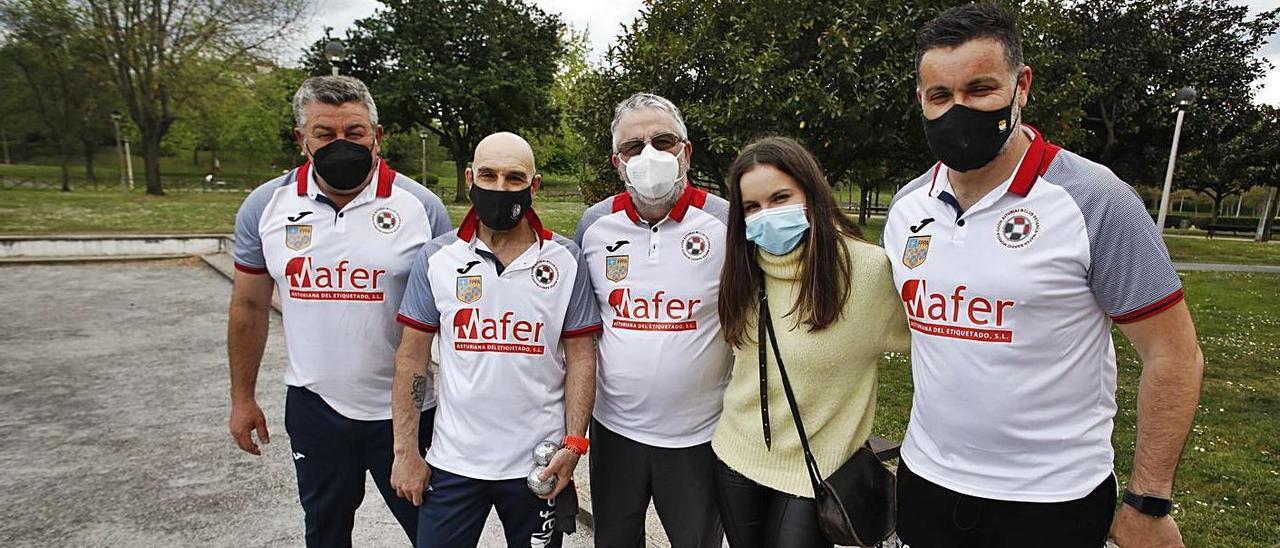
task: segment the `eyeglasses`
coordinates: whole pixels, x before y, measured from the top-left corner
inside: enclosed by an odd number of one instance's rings
[[[644,149],[646,144],[650,144],[656,149],[660,151],[669,151],[683,143],[683,139],[676,135],[671,133],[662,133],[650,137],[647,141],[643,139],[634,139],[622,142],[618,148],[618,153],[627,157],[633,157],[639,155]]]

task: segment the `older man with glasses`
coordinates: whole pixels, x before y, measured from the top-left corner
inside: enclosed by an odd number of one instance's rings
[[[647,507],[651,498],[673,547],[721,546],[723,534],[712,488],[715,458],[709,445],[721,412],[723,392],[729,377],[732,353],[721,334],[717,308],[728,208],[727,202],[691,185],[686,177],[693,151],[679,109],[666,98],[639,92],[618,105],[612,122],[613,162],[627,190],[589,208],[578,227],[575,239],[582,249],[602,315],[603,329],[599,345],[597,392],[591,434],[594,450],[590,470],[597,546],[643,546]]]

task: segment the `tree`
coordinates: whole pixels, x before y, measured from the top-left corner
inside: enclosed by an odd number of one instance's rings
[[[540,170],[569,176],[580,182],[594,178],[591,155],[594,151],[579,133],[575,131],[566,114],[583,96],[578,89],[583,79],[591,71],[586,57],[591,47],[587,33],[568,29],[564,38],[566,51],[561,60],[550,95],[552,109],[559,114],[555,125],[548,131],[534,134],[530,140],[539,164]]]
[[[495,131],[536,132],[553,127],[559,115],[552,110],[549,94],[564,47],[561,37],[565,27],[558,16],[548,14],[522,0],[384,0],[386,9],[358,22],[347,34],[347,57],[342,64],[342,73],[360,78],[370,86],[379,107],[380,118],[393,128],[406,131],[422,126],[437,135],[454,160],[457,183],[456,202],[468,202],[463,172],[479,140]],[[327,74],[329,65],[320,54],[323,43],[316,43],[304,62],[314,74]]]
[[[1085,110],[1084,127],[1089,133],[1079,152],[1105,164],[1131,183],[1152,182],[1161,175],[1173,131],[1172,96],[1175,89],[1190,85],[1199,90],[1201,99],[1187,121],[1188,139],[1182,146],[1188,153],[1201,146],[1194,128],[1209,118],[1226,118],[1208,113],[1226,102],[1250,102],[1253,96],[1252,84],[1264,74],[1269,64],[1257,53],[1280,24],[1280,9],[1266,11],[1251,19],[1247,7],[1234,5],[1227,0],[1100,0],[1070,4],[1067,23],[1061,30],[1063,51],[1080,61],[1087,84],[1078,100]]]
[[[904,182],[921,173],[933,158],[924,142],[919,104],[916,98],[915,38],[919,28],[951,3],[938,1],[798,0],[779,2],[673,0],[650,3],[606,57],[605,66],[580,86],[592,99],[571,115],[574,126],[598,150],[599,172],[606,179],[587,191],[596,198],[621,188],[606,163],[611,139],[609,126],[613,105],[635,91],[650,91],[668,98],[683,109],[695,152],[690,176],[694,183],[723,191],[723,175],[740,148],[756,137],[778,133],[800,139],[816,156],[832,184],[859,184],[864,205],[876,187]],[[1027,41],[1032,64],[1043,62],[1047,72],[1070,83],[1078,71],[1060,60],[1050,30],[1055,4],[1037,3],[1023,13],[1031,34],[1048,38]],[[1041,118],[1053,127],[1071,127],[1079,109],[1031,108],[1027,118]],[[1053,97],[1069,97],[1072,87],[1060,86]]]
[[[1230,97],[1195,114],[1199,123],[1183,137],[1198,145],[1179,158],[1177,186],[1193,190],[1210,198],[1213,202],[1210,224],[1216,222],[1224,200],[1229,196],[1242,195],[1255,185],[1268,183],[1267,179],[1274,167],[1274,132],[1274,108],[1255,105],[1239,98]]]
[[[56,144],[61,162],[61,189],[70,191],[70,165],[78,147],[83,151],[87,176],[94,180],[93,156],[109,110],[113,104],[109,87],[105,85],[106,76],[92,60],[92,43],[82,30],[80,16],[67,0],[4,0],[0,5],[0,22],[9,33],[9,40],[0,53],[2,61],[16,78],[6,84],[7,93],[21,98],[19,102],[35,112],[49,139]]]
[[[263,53],[299,21],[306,5],[305,0],[149,0],[84,0],[91,33],[104,63],[111,69],[114,82],[126,111],[139,130],[142,142],[148,194],[163,195],[159,165],[162,141],[172,126],[191,91],[205,85],[227,67]]]

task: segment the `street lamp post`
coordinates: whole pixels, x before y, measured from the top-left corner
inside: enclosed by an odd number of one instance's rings
[[[427,142],[428,134],[425,130],[420,132],[421,150],[421,177],[426,178],[427,170]]]
[[[124,149],[122,143],[120,123],[123,114],[118,110],[114,110],[109,114],[114,126],[116,143],[119,179],[122,188],[126,188],[126,180],[124,160],[125,156]]]
[[[344,44],[341,40],[334,39],[327,43],[323,50],[324,55],[331,65],[331,73],[334,77],[339,75],[339,68],[338,64],[345,58],[346,52],[346,48]]]
[[[1162,232],[1165,226],[1173,177],[1175,168],[1175,164],[1181,129],[1186,111],[1193,103],[1197,96],[1196,91],[1190,87],[1184,87],[1176,93],[1177,107],[1177,115],[1174,134],[1161,199],[1157,222],[1158,229]]]
[[[1265,187],[1265,196],[1264,205],[1255,236],[1255,241],[1262,242],[1269,241],[1271,238],[1273,225],[1273,219],[1272,219],[1276,201],[1280,198],[1280,183],[1273,183],[1274,186]],[[1280,173],[1280,162],[1273,165],[1272,175]]]

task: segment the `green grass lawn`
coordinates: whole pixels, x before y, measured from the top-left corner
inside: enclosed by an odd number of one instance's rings
[[[1166,237],[1165,240],[1174,261],[1189,262],[1280,265],[1280,243],[1260,244],[1250,241],[1219,238],[1211,239],[1200,237]]]
[[[173,233],[230,232],[233,226],[234,214],[247,194],[243,192],[174,192],[162,197],[147,196],[139,190],[132,192],[79,190],[67,193],[50,190],[0,190],[0,234],[107,233]],[[1280,265],[1280,243],[1262,244],[1241,240],[1168,237],[1166,241],[1174,261]],[[578,197],[577,185],[570,181],[549,177],[534,204],[547,225],[563,235],[571,236],[585,206]],[[455,225],[465,212],[466,206],[453,205],[454,185],[452,175],[432,188],[448,206]],[[862,229],[865,240],[878,243],[884,219],[873,218]]]
[[[1280,359],[1280,274],[1192,272],[1182,275],[1207,366],[1200,408],[1177,478],[1174,516],[1179,521],[1187,546],[1224,547],[1263,546],[1274,547],[1280,536],[1280,518],[1274,510],[1280,507],[1280,413]],[[1118,352],[1118,413],[1113,441],[1117,451],[1117,472],[1123,485],[1131,469],[1136,431],[1136,392],[1141,368],[1136,353],[1118,329],[1114,335]],[[896,356],[882,361],[876,434],[898,440],[904,435],[911,402],[912,384],[908,357]]]
[[[149,196],[139,191],[129,193],[114,191],[91,192],[81,191],[66,193],[48,190],[2,190],[0,194],[0,234],[117,233],[229,233],[233,230],[236,211],[248,194],[243,192],[173,193],[159,197]],[[579,201],[553,201],[540,196],[535,202],[535,208],[549,229],[571,238],[586,206]],[[454,224],[459,223],[469,206],[452,205],[453,190],[441,190],[449,196],[445,201]]]

